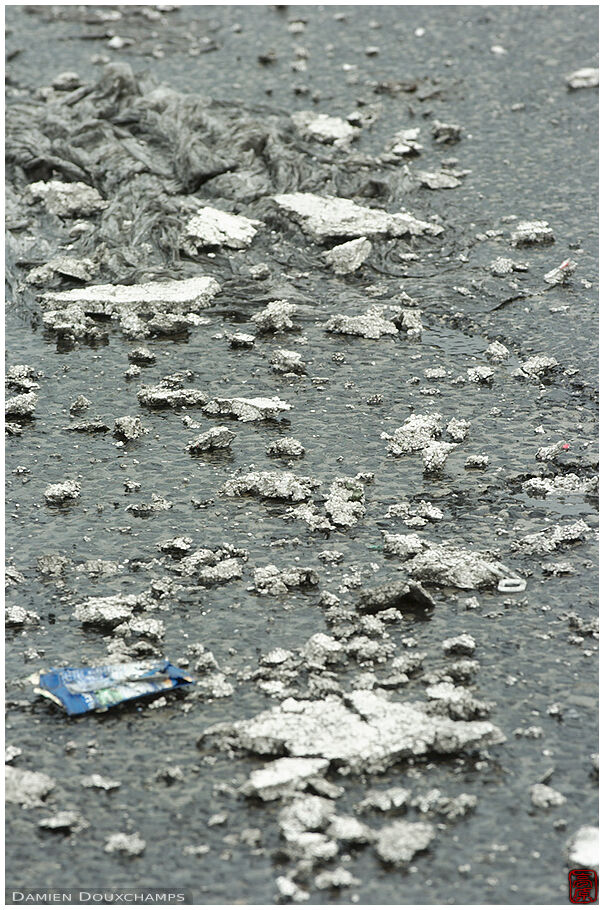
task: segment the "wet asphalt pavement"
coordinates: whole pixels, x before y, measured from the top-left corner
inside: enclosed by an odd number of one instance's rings
[[[507,738],[486,752],[396,763],[380,775],[328,775],[344,787],[336,811],[350,815],[370,787],[406,786],[417,796],[438,788],[443,795],[474,794],[477,808],[455,822],[410,808],[403,818],[430,821],[438,828],[430,849],[404,870],[383,866],[372,847],[341,847],[338,861],[360,882],[340,891],[315,889],[312,876],[300,881],[314,903],[567,903],[566,841],[580,826],[597,824],[597,780],[590,755],[597,751],[597,639],[569,628],[570,611],[587,624],[597,616],[597,498],[576,493],[531,497],[520,484],[540,472],[591,479],[597,472],[597,88],[569,92],[565,79],[577,68],[597,65],[597,9],[589,7],[190,7],[147,14],[149,8],[103,7],[122,16],[103,20],[97,7],[8,7],[7,117],[63,71],[76,71],[84,83],[97,83],[106,62],[120,61],[174,90],[213,99],[212,115],[247,116],[284,127],[293,111],[311,109],[341,117],[370,108],[375,117],[351,148],[368,156],[380,155],[398,129],[420,127],[421,155],[387,169],[348,166],[327,147],[307,142],[292,166],[291,191],[321,192],[312,180],[325,173],[326,194],[348,181],[356,201],[442,223],[440,237],[374,241],[371,257],[354,276],[339,278],[323,263],[321,247],[284,219],[272,219],[247,250],[173,261],[152,243],[128,269],[99,254],[95,282],[214,275],[224,289],[188,336],[144,339],[157,358],[136,380],[125,379],[134,342],[109,322],[106,345],[62,344],[42,328],[36,292],[23,280],[30,269],[80,241],[22,199],[26,183],[58,175],[9,167],[7,365],[28,364],[40,373],[36,413],[6,445],[7,557],[23,578],[7,589],[7,602],[39,613],[40,624],[7,632],[7,744],[21,748],[13,767],[48,773],[57,783],[41,807],[7,806],[7,888],[157,888],[186,892],[192,903],[273,903],[276,877],[291,871],[277,822],[280,805],[244,799],[236,791],[261,758],[196,747],[199,736],[213,723],[245,719],[276,704],[251,678],[261,656],[275,647],[297,649],[316,632],[330,632],[320,594],[330,592],[351,606],[359,584],[371,587],[399,576],[405,564],[383,553],[382,532],[413,533],[400,518],[385,518],[391,504],[429,500],[445,514],[419,531],[423,538],[492,552],[528,583],[522,595],[433,587],[436,609],[421,618],[408,614],[386,628],[396,656],[406,652],[409,637],[425,653],[424,673],[443,670],[442,640],[466,632],[474,637],[480,668],[470,689],[491,706],[489,717]],[[156,544],[174,536],[190,536],[194,549],[226,543],[249,550],[243,578],[219,587],[170,589],[157,603],[165,629],[160,651],[176,663],[195,642],[209,648],[235,692],[226,698],[176,696],[158,709],[144,703],[74,720],[33,694],[26,677],[45,667],[105,663],[110,637],[73,619],[74,606],[90,597],[142,593],[158,578],[182,582]],[[219,494],[235,471],[288,469],[324,482],[372,471],[364,516],[352,529],[312,533],[301,520],[284,520],[287,505]],[[139,387],[181,370],[193,371],[188,384],[215,396],[277,396],[292,405],[282,422],[227,423],[237,435],[230,452],[192,458],[184,447],[195,435],[226,421],[194,411],[149,411],[136,401]],[[435,477],[423,474],[420,456],[389,457],[384,439],[414,411],[470,420],[470,434]],[[418,302],[424,327],[421,340],[385,336],[377,340],[326,333],[322,324],[334,313],[363,313],[370,304],[397,302],[402,290]],[[227,333],[256,331],[250,317],[273,299],[295,301],[300,332],[260,337],[252,350],[230,348]],[[85,418],[139,415],[149,435],[122,446],[108,433],[69,433],[70,405],[79,394],[92,401]],[[254,567],[313,566],[320,585],[271,598],[252,591]],[[519,537],[580,519],[590,526],[585,539],[542,557],[513,549]],[[456,189],[434,191],[403,182],[403,168],[433,171],[452,156],[466,174]],[[264,218],[263,200],[235,201],[209,180],[191,191],[199,202]],[[512,248],[509,236],[518,220],[547,220],[555,243]],[[511,351],[489,385],[453,380],[488,362],[484,351],[496,339]],[[309,366],[306,377],[284,377],[270,370],[270,357],[279,346],[300,352]],[[43,501],[47,484],[76,478],[83,490],[77,503],[54,510]],[[38,822],[62,809],[77,809],[89,825],[69,835],[39,829]],[[343,691],[359,685],[362,672],[383,675],[388,665],[350,659],[334,672]],[[104,852],[107,837],[118,831],[141,833],[147,849],[137,858]],[[518,380],[513,371],[535,353],[554,357],[560,366],[546,378]],[[281,436],[296,436],[307,450],[294,464],[266,455],[266,446]],[[567,798],[559,808],[537,809],[528,789],[543,779]],[[463,126],[461,142],[441,147],[429,135],[434,119]],[[548,287],[542,276],[570,256],[579,263],[568,285]],[[124,510],[156,493],[173,507],[143,519]],[[420,674],[391,694],[394,700],[424,700],[425,681]],[[498,278],[489,270],[497,256],[527,262],[529,270]],[[58,578],[39,573],[37,559],[57,553],[71,560]],[[80,778],[93,772],[122,782],[110,792],[82,788]],[[535,461],[536,450],[561,440],[569,446],[552,464]],[[111,574],[93,578],[82,565],[93,558],[114,562]],[[467,470],[464,461],[474,454],[489,455],[486,470]],[[270,277],[252,281],[249,269],[266,262]],[[318,558],[325,548],[344,554],[335,566]],[[547,562],[568,563],[569,574],[548,575]],[[376,829],[393,820],[376,813],[363,819]],[[538,739],[514,733],[532,726],[543,729]],[[301,188],[298,159],[311,165]],[[108,46],[115,35],[132,42],[118,49]],[[187,855],[190,846],[208,845],[204,855]],[[442,378],[426,378],[423,371],[442,367]],[[163,772],[176,766],[183,772],[170,782]],[[185,414],[200,423],[199,430],[182,425]],[[141,485],[135,493],[125,492],[126,479]],[[121,110],[121,129],[133,122]]]

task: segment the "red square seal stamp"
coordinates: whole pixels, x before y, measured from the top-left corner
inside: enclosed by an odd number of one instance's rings
[[[590,904],[597,902],[598,890],[598,877],[596,871],[589,869],[574,869],[568,872],[569,884],[569,902],[577,904]]]

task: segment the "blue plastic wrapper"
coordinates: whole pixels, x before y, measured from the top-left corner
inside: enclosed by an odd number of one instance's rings
[[[65,709],[68,715],[79,715],[94,711],[103,711],[126,701],[169,691],[193,683],[194,679],[165,660],[155,661],[142,661],[96,667],[52,669],[47,673],[41,674],[35,692],[50,699]]]

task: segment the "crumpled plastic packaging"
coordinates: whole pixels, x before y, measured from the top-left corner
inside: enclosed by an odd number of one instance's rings
[[[40,674],[34,692],[48,698],[65,709],[69,716],[84,714],[93,711],[104,711],[126,701],[165,692],[194,683],[193,678],[164,659],[159,661],[142,661],[96,667],[52,669],[48,672]]]

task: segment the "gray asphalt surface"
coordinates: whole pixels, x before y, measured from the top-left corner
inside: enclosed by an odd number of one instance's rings
[[[345,788],[336,811],[349,815],[370,787],[406,786],[416,795],[471,793],[477,809],[455,822],[411,808],[402,817],[436,824],[434,843],[405,870],[383,866],[372,848],[341,848],[339,860],[360,882],[351,888],[321,891],[301,875],[313,903],[423,903],[566,904],[566,842],[582,824],[597,824],[597,781],[590,756],[597,751],[597,639],[569,629],[569,611],[588,624],[597,616],[597,500],[579,494],[530,497],[520,483],[539,472],[536,449],[563,439],[570,447],[545,471],[591,478],[597,470],[597,88],[569,92],[565,79],[579,67],[598,66],[596,7],[186,7],[148,16],[142,7],[112,7],[122,18],[102,20],[99,7],[7,7],[7,122],[61,71],[76,70],[84,83],[96,84],[107,61],[128,62],[135,74],[214,101],[211,113],[287,125],[292,111],[314,109],[340,117],[378,104],[353,149],[376,157],[399,129],[419,126],[424,149],[409,170],[436,170],[447,157],[469,172],[455,190],[406,189],[400,181],[405,161],[387,171],[356,169],[324,146],[307,143],[300,153],[333,171],[333,181],[357,182],[357,201],[394,212],[402,207],[445,226],[440,238],[376,241],[369,261],[350,278],[335,278],[315,245],[293,225],[274,220],[247,251],[169,262],[155,247],[131,265],[141,278],[214,274],[224,290],[188,337],[145,339],[158,360],[131,383],[124,376],[133,342],[110,324],[108,344],[64,346],[42,329],[37,296],[24,280],[28,270],[80,241],[23,201],[25,185],[44,176],[8,167],[9,217],[6,329],[8,365],[29,364],[41,373],[37,413],[6,446],[8,560],[25,578],[7,591],[7,602],[39,613],[40,625],[7,633],[8,743],[22,749],[13,766],[49,774],[57,784],[42,807],[7,806],[7,889],[153,887],[185,891],[193,903],[273,903],[276,877],[292,870],[278,826],[279,803],[258,804],[236,793],[261,758],[195,747],[200,734],[215,722],[246,719],[276,704],[251,678],[261,656],[276,647],[297,649],[315,632],[331,632],[319,597],[328,590],[349,607],[357,597],[355,575],[368,587],[399,577],[404,566],[382,553],[382,532],[412,533],[400,519],[385,519],[387,507],[403,499],[432,501],[445,515],[419,532],[425,539],[491,551],[528,580],[523,595],[430,588],[437,605],[423,622],[408,614],[386,629],[397,656],[407,651],[403,639],[415,638],[427,674],[443,670],[442,640],[466,631],[475,638],[480,669],[470,688],[508,739],[484,753],[401,762],[380,775],[329,775]],[[74,606],[89,597],[143,592],[157,579],[175,575],[156,543],[177,535],[191,536],[194,549],[224,542],[250,550],[242,579],[221,587],[185,588],[164,598],[162,652],[176,662],[194,642],[209,648],[235,691],[229,698],[174,698],[162,709],[143,704],[73,720],[34,696],[25,677],[45,667],[104,663],[109,637],[72,619]],[[284,521],[285,505],[222,497],[219,491],[235,471],[289,469],[286,460],[266,457],[266,445],[284,434],[301,439],[306,455],[291,470],[324,481],[373,471],[364,517],[353,529],[313,534],[302,521]],[[212,396],[277,395],[293,406],[282,423],[229,423],[237,436],[231,454],[194,459],[183,448],[192,437],[219,423],[195,412],[151,412],[138,406],[136,390],[180,369],[194,372],[190,384]],[[389,457],[381,433],[398,427],[412,411],[469,419],[470,436],[435,478],[423,476],[420,456]],[[402,290],[419,302],[424,326],[421,341],[331,335],[321,327],[329,316],[396,301]],[[111,435],[68,434],[70,403],[82,393],[92,401],[89,417],[140,416],[149,435],[119,448]],[[301,333],[262,338],[251,351],[229,348],[226,333],[255,331],[250,316],[279,297],[297,302]],[[320,575],[319,587],[263,598],[251,590],[255,566],[311,565]],[[545,556],[524,555],[512,548],[519,537],[583,518],[591,529],[585,540]],[[488,386],[452,380],[485,361],[485,348],[496,339],[512,352]],[[192,191],[198,201],[263,218],[264,201],[224,199],[211,180]],[[555,243],[514,249],[509,232],[524,219],[549,221]],[[308,377],[290,378],[271,373],[269,359],[277,347],[294,348],[309,363]],[[44,502],[45,486],[69,478],[81,481],[82,498],[68,509],[51,510]],[[69,836],[40,829],[37,822],[62,809],[77,809],[89,825]],[[556,358],[560,368],[545,380],[518,381],[511,373],[537,352]],[[349,692],[368,671],[381,678],[390,665],[351,660],[335,670],[337,684]],[[105,853],[106,838],[118,831],[141,833],[147,849],[136,858]],[[546,810],[533,807],[528,789],[543,778],[567,798],[563,806]],[[439,147],[429,136],[433,119],[463,126],[461,142]],[[569,256],[579,264],[569,285],[547,288],[542,276]],[[124,511],[132,501],[149,501],[153,492],[174,503],[145,520]],[[488,266],[498,255],[529,263],[528,271],[496,279]],[[36,560],[52,552],[72,560],[58,579],[39,574]],[[425,699],[425,679],[419,674],[391,696],[398,701]],[[94,772],[122,782],[111,792],[84,789],[79,779]],[[81,564],[96,557],[117,563],[115,575],[92,579]],[[98,249],[97,283],[123,278]],[[466,457],[488,454],[486,471],[464,470]],[[271,274],[263,283],[249,279],[250,266],[266,262]],[[567,562],[575,574],[548,575],[543,562]],[[344,554],[334,567],[317,558],[325,548]],[[394,819],[377,812],[364,819],[377,830]],[[536,740],[513,732],[531,725],[543,728]],[[443,367],[445,378],[430,382],[423,370]],[[192,858],[184,848],[203,843],[210,851]],[[161,775],[176,765],[183,775],[169,784]],[[183,426],[184,413],[202,423],[198,431]],[[108,45],[115,35],[133,42],[115,50]],[[123,491],[126,478],[141,484],[134,495]],[[306,676],[295,683],[300,698],[308,693]],[[138,133],[122,110],[121,127]],[[251,846],[247,828],[261,832]],[[225,822],[207,826],[221,812]]]

